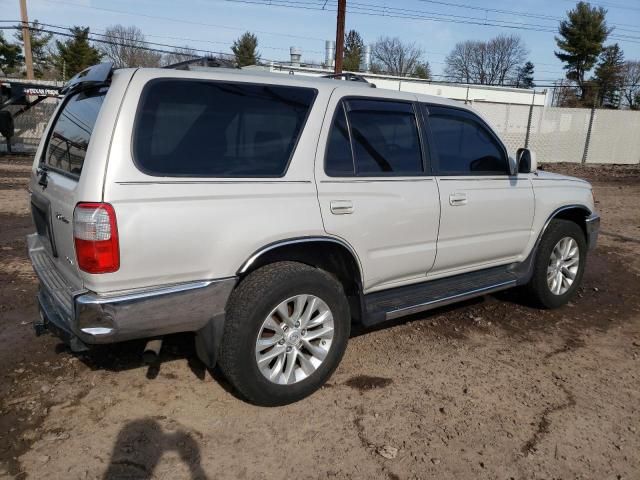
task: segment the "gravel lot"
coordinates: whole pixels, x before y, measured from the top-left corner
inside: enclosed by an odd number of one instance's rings
[[[546,168],[592,179],[603,220],[600,246],[590,257],[583,287],[574,303],[555,311],[532,310],[516,292],[507,292],[409,318],[379,329],[355,332],[343,361],[327,386],[303,402],[280,408],[258,408],[238,400],[217,373],[206,371],[196,358],[188,335],[167,339],[159,366],[149,368],[141,363],[141,343],[133,342],[74,356],[52,336],[34,337],[31,324],[37,313],[35,306],[36,279],[26,258],[24,236],[32,230],[25,189],[30,159],[0,157],[0,462],[0,478],[86,478],[439,478],[553,478],[640,479],[640,168],[555,165]]]

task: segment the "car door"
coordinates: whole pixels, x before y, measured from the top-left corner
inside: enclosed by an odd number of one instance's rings
[[[334,92],[322,131],[316,161],[316,175],[319,203],[326,232],[347,241],[357,253],[363,270],[365,290],[370,291],[417,281],[425,278],[435,259],[440,206],[435,178],[427,171],[427,157],[420,128],[418,107],[413,98],[405,93],[401,99],[349,97],[342,98]]]
[[[438,105],[423,105],[423,112],[426,119],[427,133],[433,154],[432,166],[437,179],[442,210],[437,248],[438,253],[431,275],[442,275],[458,273],[521,260],[530,238],[534,212],[534,194],[528,174],[510,175],[507,152],[500,140],[480,117],[467,109]]]

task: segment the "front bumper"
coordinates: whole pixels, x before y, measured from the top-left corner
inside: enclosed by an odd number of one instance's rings
[[[587,217],[585,221],[587,237],[587,243],[589,250],[593,250],[596,246],[599,232],[600,224],[600,217],[597,213],[593,213]]]
[[[41,319],[35,323],[36,332],[46,329],[53,330],[75,350],[82,350],[85,344],[104,344],[139,338],[147,338],[180,332],[197,331],[205,327],[211,320],[223,316],[228,298],[237,281],[235,277],[184,283],[107,295],[101,295],[90,291],[73,289],[56,268],[49,254],[44,248],[38,235],[34,234],[27,237],[29,254],[34,270],[40,281],[38,300],[41,311]]]

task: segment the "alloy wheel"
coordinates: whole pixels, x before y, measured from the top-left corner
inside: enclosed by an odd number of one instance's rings
[[[570,289],[577,275],[579,269],[580,257],[579,247],[576,241],[571,237],[564,237],[558,241],[551,253],[547,270],[547,283],[550,291],[556,295],[563,295]]]
[[[324,361],[330,349],[334,336],[334,321],[332,312],[324,301],[318,297],[308,294],[300,294],[283,301],[271,311],[262,324],[256,341],[255,356],[258,367],[263,376],[273,383],[284,385],[292,384],[304,380],[316,371]]]

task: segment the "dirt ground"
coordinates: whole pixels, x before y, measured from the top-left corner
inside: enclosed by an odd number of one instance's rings
[[[87,478],[217,478],[336,478],[639,479],[640,469],[640,167],[588,167],[556,165],[545,168],[592,179],[603,220],[600,245],[590,256],[584,283],[575,302],[556,311],[530,309],[517,292],[507,292],[409,318],[383,328],[354,332],[344,359],[326,387],[304,401],[282,408],[259,408],[237,399],[217,373],[206,371],[196,358],[189,335],[170,337],[165,343],[160,365],[151,368],[141,364],[141,343],[134,342],[75,356],[52,336],[34,337],[31,324],[37,313],[35,306],[36,281],[25,254],[24,236],[32,230],[25,187],[30,160],[2,157],[0,167],[0,478],[66,479]]]

